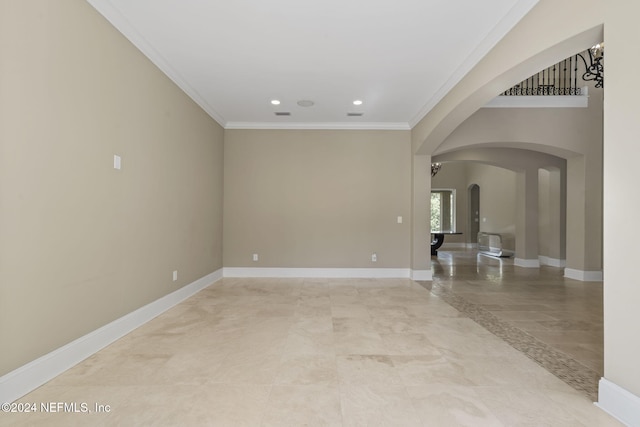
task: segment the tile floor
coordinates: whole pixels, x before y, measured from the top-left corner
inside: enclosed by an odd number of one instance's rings
[[[597,384],[603,373],[603,299],[601,282],[582,282],[563,278],[563,269],[545,266],[535,269],[514,267],[512,259],[501,259],[479,255],[474,251],[450,251],[440,253],[439,258],[432,258],[435,281],[423,285],[490,331],[504,340],[577,389],[585,392],[593,401],[597,400]]]
[[[601,284],[588,284],[562,279],[559,269],[528,270],[515,267],[508,261],[478,258],[473,251],[443,252],[433,260],[435,279],[431,284],[399,279],[370,280],[366,279],[224,279],[157,318],[21,399],[20,402],[69,402],[110,405],[109,413],[0,414],[0,426],[51,425],[307,426],[615,426],[619,424],[591,403],[588,387],[580,387],[582,371],[600,372],[602,344]],[[573,371],[550,373],[543,363],[516,349],[523,337],[539,349],[558,353],[575,364]]]

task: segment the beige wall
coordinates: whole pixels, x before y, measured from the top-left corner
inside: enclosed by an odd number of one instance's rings
[[[474,176],[467,175],[467,185],[480,184],[479,180],[487,181],[481,187],[481,216],[486,209],[496,210],[490,216],[500,218],[500,232],[493,223],[488,230],[482,221],[480,227],[481,231],[503,234],[504,248],[516,251],[515,256],[520,259],[537,260],[540,254],[538,244],[538,168],[549,167],[561,170],[565,169],[566,160],[545,153],[522,149],[476,146],[447,152],[434,157],[437,161],[458,161],[475,162],[486,165],[493,165],[513,172],[510,174],[502,172],[497,174],[491,171],[500,170],[492,167],[467,169],[476,171]],[[463,125],[451,135],[453,141],[468,139],[474,141],[473,130],[487,121],[477,121],[469,119],[473,126]],[[500,201],[492,201],[491,207],[483,206],[482,201],[485,197],[500,198]],[[514,184],[513,190],[506,190],[504,186]],[[501,200],[506,194],[512,194],[508,198]],[[502,126],[504,130],[510,126]],[[512,183],[504,183],[509,179]],[[503,203],[513,203],[507,206]],[[560,219],[559,213],[556,221]]]
[[[539,199],[538,235],[539,255],[557,260],[565,260],[566,254],[566,180],[566,172],[559,169],[551,168],[550,170],[544,169],[539,169],[538,179]]]
[[[410,133],[406,131],[311,131],[226,130],[225,135],[224,267],[362,268],[367,267],[408,268],[410,264],[410,241],[411,171]],[[371,263],[371,253],[377,253],[378,263]],[[259,262],[252,262],[253,253],[259,254]],[[398,215],[404,218],[402,225],[397,223]]]
[[[516,173],[507,169],[469,161],[452,161],[443,164],[441,171],[433,179],[433,188],[456,188],[457,218],[457,231],[461,231],[464,235],[447,237],[445,243],[457,243],[470,241],[468,234],[468,188],[475,183],[480,187],[480,231],[503,234],[506,249],[515,250],[516,210]]]
[[[640,171],[638,160],[640,133],[640,105],[638,101],[640,90],[637,84],[637,72],[640,62],[638,55],[630,55],[629,51],[636,51],[640,41],[637,18],[640,13],[640,3],[616,1],[606,3],[606,20],[605,31],[607,51],[605,72],[606,98],[604,114],[604,295],[605,378],[640,397],[640,371],[637,364],[640,359],[640,343],[637,327],[640,323],[640,282],[638,274],[638,253],[637,244],[640,240],[640,229],[636,226],[640,200],[637,196]]]
[[[432,189],[454,189],[456,194],[455,219],[455,230],[464,233],[461,235],[452,235],[445,238],[445,245],[454,243],[458,244],[470,241],[468,233],[468,193],[467,172],[467,164],[463,162],[450,162],[443,165],[440,171],[431,179]]]
[[[412,155],[411,160],[412,177],[411,182],[411,259],[412,278],[416,280],[430,280],[431,276],[431,252],[430,243],[432,237],[430,233],[430,201],[431,177],[430,172],[431,156],[419,155]]]
[[[602,129],[603,89],[590,88],[589,108],[480,108],[447,137],[436,151],[435,155],[457,150],[471,146],[496,147],[514,147],[533,150],[554,155],[563,158],[585,155],[600,160],[602,156]]]
[[[0,343],[0,375],[8,372],[222,267],[222,228],[223,130],[83,0],[31,0],[0,2]],[[113,154],[122,156],[122,171],[113,170]],[[172,270],[178,270],[178,281],[172,282]]]
[[[543,256],[548,256],[553,249],[551,242],[547,239],[552,233],[552,227],[555,222],[552,213],[552,201],[554,201],[552,195],[551,176],[549,171],[541,169],[538,172],[538,238],[539,254]]]
[[[589,108],[482,108],[473,114],[445,139],[438,149],[436,159],[461,158],[460,153],[489,151],[501,147],[516,147],[546,153],[566,159],[567,177],[567,214],[572,220],[566,230],[566,263],[569,268],[585,271],[602,271],[602,128],[603,90],[595,88],[589,84]],[[565,167],[556,161],[547,161],[544,154],[529,154],[523,157],[507,153],[511,158],[497,158],[495,154],[485,156],[486,160],[513,169],[527,169],[533,167]],[[476,154],[475,158],[481,158],[481,154]]]
[[[457,230],[463,233],[462,235],[446,237],[445,243],[462,243],[472,241],[468,233],[468,211],[469,195],[468,190],[471,185],[476,184],[480,187],[480,230],[486,232],[503,233],[505,240],[505,249],[515,250],[516,196],[516,173],[507,169],[469,161],[452,161],[443,164],[441,171],[432,179],[432,188],[454,188],[456,192],[456,210]]]
[[[468,185],[477,184],[480,188],[480,232],[498,233],[503,235],[503,245],[505,249],[515,250],[516,214],[516,173],[507,169],[476,163],[469,163],[467,172]]]
[[[505,233],[507,249],[515,249],[517,200],[515,186],[517,181],[515,172],[492,166],[463,161],[446,162],[432,182],[434,188],[456,188],[456,203],[457,231],[461,231],[464,235],[447,237],[445,244],[471,241],[468,232],[468,186],[482,183],[481,196],[484,201],[481,205],[481,215],[487,218],[487,222],[480,224],[482,231],[493,232],[500,230]],[[539,169],[539,175],[538,254],[558,260],[565,260],[564,223],[560,223],[560,219],[564,217],[563,201],[566,196],[562,187],[564,173],[558,168],[551,168],[551,170]]]
[[[587,271],[602,271],[602,140],[603,90],[595,88],[589,83],[589,108],[561,108],[545,109],[517,108],[505,109],[483,108],[476,112],[452,133],[439,148],[437,152],[444,152],[478,144],[485,146],[503,146],[521,147],[548,153],[567,159],[567,215],[573,220],[568,224],[567,243],[567,266],[575,269]]]

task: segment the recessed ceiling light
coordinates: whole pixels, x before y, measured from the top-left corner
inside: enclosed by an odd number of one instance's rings
[[[314,102],[310,100],[301,100],[297,102],[297,106],[298,105],[302,107],[310,107],[314,105]]]
[[[357,100],[353,101],[353,104],[356,105],[362,105],[363,103],[364,102],[360,100]]]
[[[280,101],[276,99],[272,100],[271,99],[271,104],[274,105],[280,105]]]

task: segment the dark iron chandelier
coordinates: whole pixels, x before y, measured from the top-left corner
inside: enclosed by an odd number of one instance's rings
[[[431,163],[431,177],[433,177],[438,173],[441,168],[442,164],[440,163]]]
[[[604,80],[603,72],[604,43],[600,43],[587,50],[589,57],[589,64],[582,54],[577,55],[583,60],[586,70],[582,77],[583,80],[588,81],[595,81],[595,88],[603,88]]]

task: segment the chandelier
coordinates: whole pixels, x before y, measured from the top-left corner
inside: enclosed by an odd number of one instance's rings
[[[438,173],[441,168],[442,164],[440,163],[431,163],[431,177],[433,177]]]
[[[595,88],[603,88],[604,81],[603,80],[603,73],[604,43],[600,43],[587,50],[589,57],[589,64],[586,59],[581,53],[577,55],[583,60],[586,70],[582,77],[583,80],[588,81],[595,81]]]

